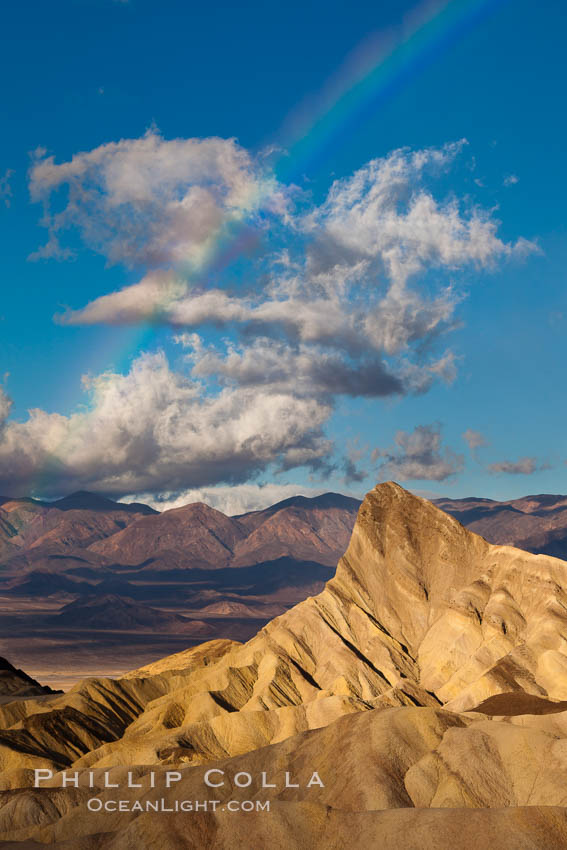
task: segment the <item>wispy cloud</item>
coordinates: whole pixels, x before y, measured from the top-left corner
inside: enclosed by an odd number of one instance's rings
[[[486,437],[479,431],[468,428],[462,435],[463,440],[466,442],[473,458],[477,463],[481,464],[479,449],[488,447],[490,444]]]
[[[368,455],[369,448],[368,445],[361,446],[358,437],[353,440],[349,441],[343,464],[344,482],[348,485],[362,482],[368,477],[369,473],[368,468],[358,464]]]
[[[487,447],[489,444],[485,436],[481,432],[468,428],[462,435],[462,437],[468,445],[472,453],[479,448]]]
[[[382,477],[397,480],[425,480],[444,481],[462,471],[465,457],[442,445],[441,426],[437,423],[433,424],[416,426],[412,432],[398,431],[395,437],[396,449],[376,449],[373,453],[373,460],[385,459],[379,468]]]
[[[537,472],[548,470],[552,467],[546,463],[541,463],[534,457],[524,457],[514,461],[505,460],[487,465],[488,471],[493,474],[527,475],[531,475]]]

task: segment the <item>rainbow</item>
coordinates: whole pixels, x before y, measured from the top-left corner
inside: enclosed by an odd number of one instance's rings
[[[410,81],[426,64],[435,60],[442,52],[483,19],[486,14],[507,0],[423,0],[406,13],[397,27],[369,34],[349,55],[318,93],[304,100],[288,115],[278,133],[263,145],[264,149],[272,147],[278,152],[272,160],[272,166],[279,179],[287,184],[300,180],[320,160],[373,109]],[[248,219],[244,218],[227,229],[222,227],[211,240],[203,266],[198,270],[197,279],[204,284],[213,275],[218,275],[244,255],[254,252],[256,237]],[[141,345],[150,345],[160,318],[156,316],[129,329],[112,328],[106,338],[105,363],[120,371],[125,370]],[[253,198],[252,209],[261,209],[263,197]]]
[[[370,34],[353,50],[316,96],[304,100],[286,119],[277,141],[288,154],[282,158],[283,172],[288,180],[306,173],[313,162],[341,136],[352,129],[364,116],[369,108],[374,108],[412,78],[429,62],[433,61],[446,49],[483,19],[486,14],[507,0],[425,0],[409,10],[396,28]]]
[[[397,27],[369,34],[350,54],[317,94],[304,100],[288,115],[278,133],[262,145],[264,149],[273,148],[280,153],[272,160],[272,167],[281,181],[286,184],[301,180],[334,146],[362,120],[370,108],[375,108],[407,83],[429,62],[433,61],[462,35],[471,30],[488,13],[508,0],[423,0],[407,12]],[[206,264],[200,269],[199,277],[203,282],[213,273],[220,273],[252,246],[254,240],[249,221],[244,221],[231,228],[229,234],[222,228],[210,244]],[[255,208],[261,208],[263,198],[259,195],[255,200]]]

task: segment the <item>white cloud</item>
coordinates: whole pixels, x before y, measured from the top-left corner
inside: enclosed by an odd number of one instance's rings
[[[198,382],[171,370],[163,354],[139,356],[126,376],[109,373],[85,381],[91,395],[90,409],[65,416],[32,409],[26,422],[6,422],[0,433],[0,491],[15,495],[40,489],[43,495],[55,495],[85,488],[115,494],[196,488],[217,483],[243,482],[271,466],[287,469],[305,465],[315,469],[325,465],[333,447],[321,432],[331,408],[315,399],[300,398],[284,392],[268,392],[251,388],[226,388],[214,396],[206,395]],[[9,410],[5,395],[1,395],[4,418]]]
[[[366,337],[374,348],[383,350],[388,354],[397,354],[410,348],[413,344],[430,342],[455,327],[456,323],[453,316],[459,297],[450,289],[442,289],[433,300],[425,298],[420,294],[404,287],[393,286],[377,305],[368,311],[363,321],[363,328]]]
[[[503,181],[503,185],[507,187],[517,184],[519,182],[519,178],[518,176],[514,174],[509,174],[511,175],[506,176]]]
[[[158,500],[152,493],[143,493],[123,499],[124,502],[136,501],[148,504],[161,512],[196,502],[202,502],[230,516],[263,509],[288,498],[298,495],[309,497],[317,496],[328,491],[328,488],[317,488],[296,484],[255,484],[250,483],[231,486],[220,486],[185,490],[177,493],[166,492],[161,494]]]
[[[7,423],[0,443],[0,480],[25,490],[41,474],[62,491],[84,486],[115,494],[202,489],[219,483],[244,482],[266,469],[329,465],[332,447],[322,434],[337,396],[379,397],[426,392],[436,380],[454,381],[457,358],[440,341],[459,324],[455,312],[463,297],[455,273],[468,267],[489,269],[499,261],[535,249],[529,242],[503,242],[493,214],[435,194],[433,178],[450,167],[464,143],[416,152],[401,150],[370,162],[347,179],[335,181],[322,205],[310,205],[309,197],[277,183],[262,157],[253,157],[231,139],[165,139],[152,129],[142,137],[104,145],[59,164],[39,151],[30,173],[31,197],[44,203],[49,236],[40,256],[64,256],[69,250],[62,240],[66,231],[75,228],[85,244],[115,262],[144,267],[138,282],[58,317],[62,324],[161,322],[179,330],[177,339],[187,347],[188,375],[172,372],[161,355],[140,357],[127,376],[106,374],[90,380],[91,408],[66,417],[34,410],[25,423]],[[392,478],[444,480],[462,467],[462,457],[441,446],[439,428],[421,425],[411,434],[398,432],[395,450],[381,454]],[[249,228],[266,235],[260,257],[245,262],[234,234]],[[211,264],[220,243],[237,255],[243,266],[235,277]],[[354,449],[337,461],[349,481],[364,478]],[[212,347],[196,332],[214,325],[227,335]],[[68,187],[62,208],[55,208],[61,187]]]
[[[233,140],[216,138],[164,140],[153,128],[139,139],[126,139],[74,155],[69,162],[56,164],[53,156],[38,156],[30,171],[30,190],[33,201],[44,201],[46,210],[44,221],[49,230],[49,241],[33,258],[57,256],[61,249],[60,236],[66,229],[76,228],[87,245],[105,256],[113,263],[156,266],[173,263],[199,269],[207,259],[215,243],[232,223],[241,222],[263,211],[282,211],[287,203],[282,191],[264,168]],[[69,190],[66,205],[57,212],[50,203],[52,195],[63,185]]]
[[[455,145],[414,153],[402,150],[368,164],[350,179],[334,182],[324,203],[308,212],[289,217],[288,239],[267,270],[266,283],[237,293],[215,287],[204,289],[192,285],[174,269],[149,272],[138,284],[99,298],[82,309],[59,318],[68,324],[121,323],[157,319],[178,328],[197,329],[211,324],[241,338],[239,343],[233,340],[227,350],[201,352],[193,370],[200,377],[219,375],[220,381],[290,388],[292,382],[297,393],[375,396],[426,391],[437,378],[451,382],[456,376],[455,358],[450,351],[435,352],[436,341],[458,325],[454,312],[462,297],[455,287],[433,280],[420,290],[408,282],[416,274],[439,270],[451,271],[467,265],[490,266],[497,260],[529,249],[527,243],[506,244],[496,236],[498,222],[479,210],[461,211],[456,201],[442,203],[421,185],[430,172],[448,167],[462,146]]]
[[[373,459],[386,458],[380,467],[380,472],[383,477],[395,480],[426,480],[443,481],[461,471],[464,466],[464,457],[441,444],[441,427],[437,424],[416,426],[412,432],[397,431],[395,440],[398,450],[386,450],[378,449],[373,452]]]
[[[370,345],[390,353],[398,353],[417,341],[431,340],[450,329],[460,296],[448,285],[429,286],[429,293],[408,288],[408,279],[428,270],[453,270],[471,264],[488,268],[499,259],[535,248],[524,240],[507,244],[497,237],[498,222],[481,209],[461,210],[455,200],[440,202],[422,185],[431,170],[449,167],[462,145],[415,152],[400,150],[385,158],[372,161],[348,179],[334,182],[323,205],[293,216],[286,204],[287,193],[264,174],[256,176],[252,162],[240,148],[237,155],[232,141],[203,140],[200,145],[226,145],[232,153],[218,189],[206,188],[215,197],[220,194],[224,211],[230,206],[225,198],[227,185],[234,182],[251,210],[250,192],[287,216],[288,230],[273,237],[284,241],[267,272],[267,284],[236,295],[214,287],[205,291],[186,285],[186,291],[153,287],[154,306],[146,280],[114,295],[101,297],[82,310],[69,314],[65,320],[72,324],[143,320],[157,311],[162,320],[176,326],[196,327],[204,323],[264,325],[305,341],[321,342],[335,340],[336,346]],[[120,255],[115,244],[127,226],[133,247],[154,254],[147,230],[156,227],[170,254],[157,253],[162,260],[187,259],[187,249],[177,227],[169,219],[166,207],[171,201],[176,211],[180,202],[169,197],[178,190],[179,170],[197,168],[196,140],[166,142],[150,134],[143,139],[104,146],[58,167],[45,158],[32,171],[32,193],[46,195],[64,180],[73,185],[75,160],[80,189],[93,164],[101,160],[113,179],[98,179],[94,214],[82,202],[77,211],[70,203],[64,214],[67,219],[80,218],[84,237],[91,243],[90,231],[100,229],[99,214],[104,214],[104,227],[118,232],[103,241],[108,253]],[[122,223],[123,204],[133,204],[144,212],[126,224]],[[131,260],[130,241],[119,240],[128,247],[121,258]],[[199,227],[201,208],[197,217],[190,216],[191,228]],[[206,225],[203,238],[217,230]],[[112,217],[116,210],[121,216],[118,226]],[[155,225],[147,220],[157,215]]]
[[[399,287],[425,268],[456,268],[469,263],[485,267],[501,257],[523,249],[523,243],[507,244],[496,236],[498,222],[487,213],[475,207],[464,214],[456,200],[440,202],[421,185],[428,171],[448,167],[459,152],[463,143],[412,153],[404,149],[396,151],[385,158],[373,160],[349,178],[334,183],[324,204],[305,218],[305,225],[316,237],[310,253],[310,260],[314,271],[323,271],[333,266],[362,260],[382,262],[390,280]]]
[[[56,316],[56,320],[61,324],[92,325],[101,323],[116,324],[136,323],[158,317],[167,310],[171,302],[184,295],[187,289],[186,281],[181,278],[173,270],[152,270],[146,274],[141,281],[109,295],[101,296],[81,310],[72,311]]]
[[[229,344],[227,352],[220,352],[217,348],[205,349],[199,336],[194,334],[177,338],[192,349],[187,356],[193,365],[192,374],[200,379],[215,378],[224,384],[289,393],[305,398],[314,397],[331,399],[334,395],[342,395],[374,397],[387,396],[408,391],[408,387],[401,378],[390,372],[380,356],[361,356],[351,361],[338,353],[317,346],[301,344],[294,348],[283,342],[261,337],[254,340],[250,345],[238,348]]]

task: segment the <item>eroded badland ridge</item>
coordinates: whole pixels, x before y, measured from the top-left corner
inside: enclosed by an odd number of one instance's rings
[[[3,787],[0,825],[6,842],[34,842],[86,850],[140,848],[374,847],[389,848],[566,848],[567,836],[567,562],[487,542],[435,506],[388,482],[369,492],[361,506],[348,548],[323,591],[276,617],[245,644],[215,640],[134,671],[120,680],[88,679],[65,694],[17,699],[0,706],[0,755]],[[157,813],[88,811],[87,801],[96,795],[102,804],[117,797],[145,802],[158,796],[172,807],[175,800],[218,799],[218,811]],[[271,812],[229,813],[223,806],[230,800],[270,800]],[[204,772],[214,767],[225,784],[213,789],[203,786]],[[54,774],[39,790],[32,787],[35,768]],[[77,773],[79,787],[61,788],[62,771]],[[240,772],[251,774],[251,785],[240,788],[233,778]],[[103,788],[109,770],[120,790]],[[170,788],[165,785],[167,770],[180,773]],[[142,788],[127,789],[128,773]],[[314,771],[323,782],[308,786]],[[270,787],[260,787],[263,773]]]

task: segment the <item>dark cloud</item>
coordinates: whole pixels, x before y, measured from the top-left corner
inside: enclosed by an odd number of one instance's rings
[[[505,460],[487,465],[488,471],[493,474],[530,475],[545,470],[550,469],[550,465],[545,463],[540,464],[535,457],[524,457],[514,461]]]
[[[374,459],[382,458],[386,460],[380,465],[380,473],[385,478],[402,481],[411,480],[426,480],[443,481],[460,472],[464,466],[464,456],[442,445],[440,424],[417,425],[412,432],[398,431],[394,440],[399,450],[390,451],[379,449],[374,452]]]

